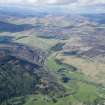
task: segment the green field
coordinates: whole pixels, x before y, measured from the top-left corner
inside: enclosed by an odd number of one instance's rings
[[[69,69],[71,68],[66,67],[68,68],[64,67],[66,66],[62,64],[63,65],[58,64],[55,60],[57,58],[53,56],[55,55],[51,55],[48,59],[47,64],[50,69],[55,71],[56,73],[57,74],[58,74],[58,78],[60,75],[62,79],[62,73],[65,77],[69,77],[72,79],[67,83],[62,83],[67,90],[68,94],[70,91],[71,95],[70,96],[64,97],[64,102],[69,102],[68,103],[67,105],[69,105],[70,102],[72,104],[70,105],[75,105],[75,102],[78,101],[80,103],[85,103],[85,105],[96,105],[94,104],[95,102],[99,97],[101,93],[99,92],[100,86],[96,84],[93,83],[89,78],[79,71],[74,71],[74,72]],[[59,75],[57,71],[62,68],[65,68],[67,69],[61,72],[60,71]],[[66,105],[65,104],[63,104],[63,103],[63,101],[61,105]],[[59,101],[61,100],[59,99],[58,99]],[[61,82],[60,79],[59,81]],[[58,103],[57,105],[59,105]],[[69,100],[66,100],[67,99]]]

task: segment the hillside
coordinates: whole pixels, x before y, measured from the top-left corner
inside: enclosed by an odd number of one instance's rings
[[[96,21],[98,17],[99,21],[103,21],[104,14],[94,14],[94,16],[91,14],[87,15],[79,14],[58,13],[48,12],[47,9],[42,11],[41,10],[15,7],[10,8],[7,6],[8,11],[5,11],[3,5],[0,10],[0,85],[0,105],[104,105],[105,101],[105,24],[97,21]],[[13,9],[11,12],[11,8]]]

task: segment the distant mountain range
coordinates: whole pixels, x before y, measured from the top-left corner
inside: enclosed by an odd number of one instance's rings
[[[105,13],[101,14],[103,13],[99,14],[84,14],[82,15],[86,17],[91,21],[96,22],[100,24],[105,24]]]

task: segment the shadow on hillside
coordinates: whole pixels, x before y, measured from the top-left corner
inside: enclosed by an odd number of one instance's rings
[[[34,26],[28,24],[18,25],[9,23],[3,22],[0,21],[0,32],[20,32],[26,30],[32,29]]]

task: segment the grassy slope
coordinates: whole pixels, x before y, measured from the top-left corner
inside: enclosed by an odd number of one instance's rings
[[[35,36],[33,36],[29,35],[31,36],[23,38],[19,39],[19,37],[17,41],[16,39],[16,42],[26,44],[34,47],[38,47],[44,50],[46,50],[58,43],[60,40],[50,39],[51,40],[47,39],[43,38],[45,39],[41,38],[39,38]]]
[[[58,55],[57,59],[58,58],[59,59],[63,59],[63,63],[64,63],[75,66],[76,67],[83,73],[88,76],[92,78],[93,80],[99,82],[97,83],[101,83],[105,85],[105,77],[104,79],[105,75],[105,64],[103,64],[99,62],[94,62],[90,60],[85,59],[78,57],[70,56]],[[99,75],[101,75],[101,76],[100,78]],[[100,74],[102,73],[103,75]]]
[[[63,98],[58,98],[56,103],[52,102],[52,100],[50,101],[46,100],[46,96],[44,96],[40,94],[38,98],[38,96],[33,96],[35,95],[30,96],[30,97],[24,105],[66,105],[64,104],[69,105],[69,104],[74,105],[78,105],[82,103],[92,103],[90,104],[94,103],[94,102],[98,97],[101,93],[99,91],[99,87],[98,87],[90,82],[86,76],[85,78],[85,75],[80,72],[71,72],[70,70],[68,71],[63,72],[64,75],[68,77],[70,77],[74,79],[67,83],[66,84],[61,82],[61,78],[60,73],[59,75],[57,71],[62,68],[66,66],[62,65],[59,65],[56,61],[55,63],[56,56],[55,58],[55,54],[53,54],[49,56],[46,63],[50,70],[54,71],[58,77],[58,81],[64,85],[64,86],[67,90],[69,92],[73,92],[75,93],[71,95]],[[53,46],[59,42],[58,40],[50,39],[51,40],[47,39],[42,39],[34,37],[30,37],[30,41],[27,37],[25,40],[23,38],[24,42],[24,43],[28,44],[33,45],[33,44],[46,49],[47,50],[51,48]],[[39,99],[36,101],[35,99],[33,102],[33,100],[35,97]],[[19,42],[22,42],[22,40],[19,40]],[[76,66],[76,62],[73,66]],[[72,64],[71,62],[70,64]],[[71,61],[72,63],[72,60]]]
[[[96,85],[86,83],[79,80],[80,78],[82,79],[81,75],[78,73],[76,74],[74,74],[76,79],[75,81],[72,81],[66,84],[62,84],[67,88],[68,92],[74,91],[75,92],[71,95],[61,98],[56,98],[57,102],[53,102],[52,99],[51,100],[48,96],[44,96],[40,94],[41,95],[36,96],[34,95],[30,96],[24,105],[70,105],[68,104],[75,105],[79,105],[79,104],[81,105],[81,103],[91,103],[91,104],[92,105],[93,105],[94,101],[98,98],[99,92],[99,91]],[[71,71],[71,73],[70,76],[72,73]]]
[[[86,76],[80,72],[73,72],[69,70],[70,71],[64,71],[63,73],[65,76],[73,78],[75,80],[69,81],[71,82],[64,84],[63,82],[63,84],[68,90],[69,91],[74,91],[75,93],[68,97],[65,98],[69,98],[70,101],[72,101],[72,103],[76,103],[74,102],[79,101],[81,103],[92,103],[97,99],[99,94],[100,94],[98,89],[100,88],[98,87],[90,81],[89,82],[88,77],[84,77]],[[63,65],[60,65],[55,62],[56,56],[54,59],[54,56],[50,56],[48,59],[48,60],[47,64],[49,68],[50,68],[56,72],[61,68],[63,68]]]
[[[65,67],[64,65],[61,65],[56,62],[55,61],[56,57],[55,54],[51,54],[48,58],[46,62],[46,64],[51,71],[56,73],[56,76],[58,76],[58,81],[66,88],[68,93],[72,93],[71,95],[61,98],[56,98],[56,102],[54,101],[53,103],[52,97],[45,96],[41,94],[28,96],[27,97],[25,100],[26,101],[24,105],[83,105],[80,103],[91,103],[91,105],[93,105],[93,102],[97,99],[99,95],[104,95],[98,90],[101,88],[91,83],[85,75],[80,72],[73,72],[67,69],[68,70],[63,72],[60,74],[59,72],[58,74],[58,70]],[[60,42],[59,40],[51,39],[46,39],[38,38],[34,36],[26,37],[21,38],[21,36],[15,37],[19,39],[17,40],[13,40],[19,43],[23,43],[32,46],[36,46],[45,50],[48,50],[53,46],[59,42]],[[61,80],[62,76],[61,74],[62,74],[66,76],[72,78],[72,80],[67,83],[63,83]],[[77,63],[73,63],[73,66],[76,66]],[[72,59],[69,64],[71,65],[72,63]],[[17,104],[12,104],[15,105]],[[105,92],[104,90],[103,92]]]

